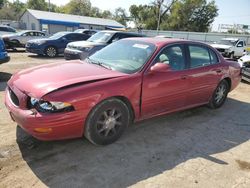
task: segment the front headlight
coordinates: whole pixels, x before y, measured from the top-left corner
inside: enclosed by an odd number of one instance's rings
[[[41,45],[47,42],[44,40],[38,40],[40,41],[36,41],[36,42],[37,45]]]
[[[76,48],[81,51],[86,51],[86,52],[91,50],[93,47],[82,47],[80,46]]]
[[[31,108],[35,108],[37,111],[42,112],[52,112],[50,113],[57,112],[66,112],[73,111],[74,109],[74,108],[70,103],[64,102],[56,102],[41,100],[34,98],[31,97],[30,101],[31,107]]]

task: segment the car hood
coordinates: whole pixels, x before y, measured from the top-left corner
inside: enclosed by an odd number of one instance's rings
[[[211,44],[211,46],[217,49],[228,49],[233,46],[221,44]]]
[[[100,80],[113,78],[117,77],[126,76],[127,74],[122,73],[107,69],[97,65],[86,63],[88,62],[77,60],[72,61],[67,61],[39,66],[21,71],[12,76],[12,77],[8,83],[8,85],[12,88],[16,87],[23,92],[32,97],[40,98],[48,93],[63,87],[81,83],[83,84],[87,82]]]
[[[87,41],[78,41],[76,42],[72,42],[68,44],[68,47],[91,47],[105,45],[102,43],[93,42]]]
[[[14,33],[10,34],[5,34],[1,36],[2,38],[13,37],[20,36],[18,34]]]
[[[238,62],[250,62],[250,55],[246,55],[242,56],[239,60],[238,58]]]

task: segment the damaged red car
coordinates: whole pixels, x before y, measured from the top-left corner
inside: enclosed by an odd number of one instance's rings
[[[131,123],[144,119],[206,104],[212,108],[220,108],[227,98],[227,94],[237,86],[241,80],[239,64],[225,60],[215,49],[203,43],[174,39],[152,38],[131,38],[121,40],[106,47],[83,61],[80,60],[49,64],[27,69],[14,74],[7,84],[5,102],[12,118],[20,127],[33,136],[41,140],[58,140],[85,136],[91,142],[98,145],[109,144],[117,140]]]

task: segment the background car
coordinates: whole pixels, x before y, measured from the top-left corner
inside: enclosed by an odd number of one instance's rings
[[[91,36],[98,32],[97,30],[87,29],[78,29],[73,32],[80,33],[86,34]]]
[[[4,25],[0,25],[0,36],[4,35],[5,34],[9,34],[14,33],[17,31],[15,29],[9,26]]]
[[[42,39],[31,40],[27,42],[25,47],[27,52],[34,53],[40,55],[45,55],[49,57],[54,57],[58,55],[59,54],[63,54],[65,48],[67,44],[74,41],[86,40],[91,36],[82,33],[68,32],[59,32],[48,38]]]
[[[9,61],[10,58],[9,57],[5,49],[5,46],[3,41],[0,36],[0,63],[4,63]]]
[[[182,40],[154,38],[131,38],[121,40],[111,44],[91,56],[84,61],[59,62],[23,70],[12,76],[7,85],[5,99],[5,104],[13,120],[28,133],[41,140],[54,140],[79,137],[85,136],[91,142],[98,145],[103,145],[112,143],[118,139],[132,122],[137,121],[202,105],[207,105],[211,108],[220,108],[226,100],[227,94],[237,86],[241,80],[239,64],[226,60],[214,49],[208,45],[202,43]]]
[[[250,82],[250,52],[248,51],[247,51],[244,56],[242,56],[239,60],[238,58],[238,63],[241,65],[242,69],[242,80],[244,80],[248,82]]]
[[[93,54],[104,47],[114,42],[124,38],[135,37],[145,37],[145,35],[130,32],[114,31],[109,30],[105,31],[101,31],[95,34],[86,41],[82,41],[70,43],[67,46],[64,52],[64,56],[66,60],[79,59],[84,59],[89,56]]]
[[[38,39],[47,37],[46,33],[39,31],[31,30],[27,30],[25,31],[21,31],[13,34],[3,35],[2,37],[4,41],[6,48],[12,48],[21,47],[25,47],[25,46],[27,42],[28,41],[32,39]]]

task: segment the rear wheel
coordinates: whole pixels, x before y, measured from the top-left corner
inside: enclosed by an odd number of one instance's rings
[[[45,54],[49,57],[53,57],[57,56],[57,49],[55,47],[51,46],[47,47],[45,50]]]
[[[224,103],[227,97],[229,90],[229,85],[227,81],[226,80],[222,80],[219,84],[215,90],[209,103],[209,107],[214,108],[214,109],[217,108],[221,107]]]
[[[119,139],[123,132],[124,132],[130,121],[130,116],[129,109],[126,105],[125,103],[120,100],[115,98],[111,98],[102,102],[95,107],[94,108],[90,113],[87,119],[85,126],[85,130],[84,134],[87,139],[91,142],[97,145],[105,145],[110,144],[114,142],[118,139]]]

